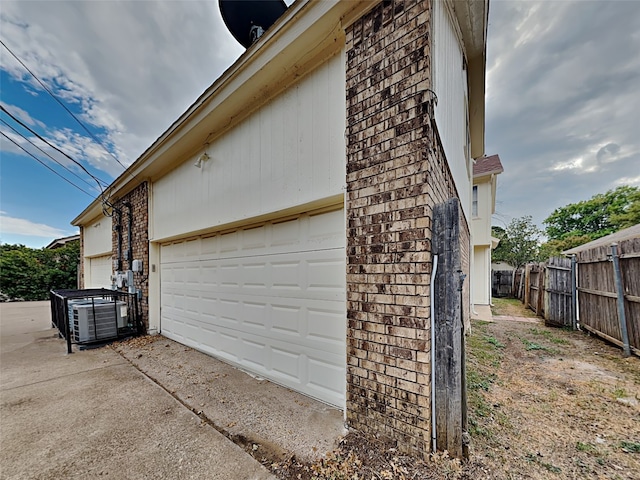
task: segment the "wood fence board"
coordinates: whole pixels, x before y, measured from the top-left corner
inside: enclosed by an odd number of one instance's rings
[[[546,268],[546,276],[547,280],[546,293],[545,323],[552,326],[565,327],[572,327],[572,321],[571,317],[572,303],[571,262],[569,258],[552,257],[548,261]]]

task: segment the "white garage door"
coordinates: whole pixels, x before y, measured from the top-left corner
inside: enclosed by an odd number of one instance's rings
[[[94,257],[89,259],[89,274],[85,282],[85,288],[109,288],[111,283],[112,267],[112,258],[110,254],[105,256]]]
[[[336,406],[344,407],[346,355],[345,232],[343,210],[315,215],[302,215],[294,219],[207,237],[201,237],[163,244],[161,248],[161,330],[163,335],[223,359],[244,369]]]

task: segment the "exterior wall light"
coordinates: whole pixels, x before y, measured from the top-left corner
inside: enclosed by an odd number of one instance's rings
[[[202,163],[209,159],[210,158],[208,154],[205,152],[199,156],[194,165],[195,167],[200,168],[202,167]]]

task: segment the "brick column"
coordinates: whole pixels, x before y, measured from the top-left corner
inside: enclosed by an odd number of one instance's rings
[[[142,299],[140,303],[144,327],[148,329],[148,318],[149,306],[148,302],[149,288],[149,250],[148,227],[148,182],[142,182],[135,189],[113,202],[114,206],[121,211],[122,253],[122,261],[121,270],[131,269],[131,261],[125,260],[125,253],[128,247],[128,233],[129,209],[124,205],[131,204],[132,226],[131,244],[132,248],[132,260],[143,260],[143,271],[134,273],[134,288],[142,290]],[[112,234],[112,250],[115,257],[117,250],[117,233],[115,229],[116,215],[113,216],[114,228]]]
[[[431,2],[415,0],[382,2],[348,28],[346,33],[347,75],[347,214],[348,221],[347,260],[348,331],[347,420],[350,426],[366,433],[381,435],[396,441],[400,450],[421,454],[428,452],[430,441],[430,297],[432,207],[457,194],[438,137],[431,124],[432,101],[430,72]]]

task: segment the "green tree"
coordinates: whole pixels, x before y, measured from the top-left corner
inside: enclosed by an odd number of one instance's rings
[[[640,223],[640,189],[637,189],[636,192],[629,195],[629,204],[623,213],[616,213],[611,216],[611,221],[618,230],[630,227]]]
[[[563,251],[570,249],[591,241],[591,238],[587,235],[583,235],[581,236],[568,236],[561,240],[550,240],[540,246],[538,257],[539,261],[545,261],[554,256],[561,256]]]
[[[3,245],[0,257],[0,289],[9,299],[40,300],[41,296],[42,269],[36,256],[34,250],[22,245]]]
[[[500,227],[492,228],[493,237],[500,238],[500,242],[497,247],[492,253],[493,260],[498,261],[503,261],[515,268],[519,268],[528,262],[538,259],[538,240],[542,232],[538,228],[532,221],[532,216],[525,216],[512,219],[502,233]]]
[[[77,268],[79,260],[79,242],[71,242],[63,247],[53,250],[29,248],[23,245],[0,245],[0,291],[5,298],[12,299],[20,299],[30,301],[47,299],[51,289],[72,289],[77,287]]]
[[[591,240],[605,236],[627,226],[640,222],[640,188],[628,186],[622,186],[602,194],[598,194],[587,200],[557,208],[543,223],[546,227],[545,233],[550,240],[565,240],[570,237],[581,237],[586,236]]]

